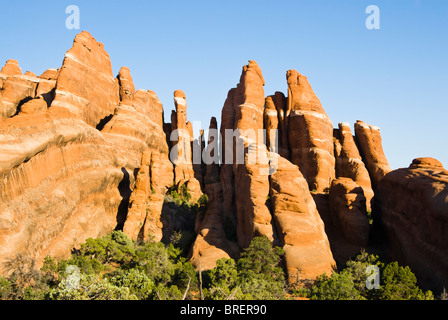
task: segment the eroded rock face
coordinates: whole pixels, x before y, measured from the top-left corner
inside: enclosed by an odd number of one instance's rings
[[[339,123],[339,129],[335,129],[335,140],[336,172],[336,176],[349,178],[362,187],[364,195],[366,199],[367,210],[371,210],[371,201],[374,195],[371,184],[369,173],[367,170],[357,147],[349,125],[348,123]]]
[[[179,187],[185,184],[189,190],[192,196],[192,199],[198,200],[202,194],[200,182],[195,178],[195,174],[193,166],[192,149],[193,133],[191,123],[187,121],[187,103],[185,93],[180,90],[174,91],[174,99],[176,111],[173,111],[171,117],[172,132],[170,138],[172,146],[170,153],[170,158],[174,164],[174,176],[175,182]]]
[[[40,80],[36,90],[36,96],[41,97],[46,101],[48,107],[50,107],[55,95],[56,81],[60,72],[56,69],[48,69],[41,75],[36,77]]]
[[[150,173],[151,159],[151,151],[145,151],[142,156],[142,162],[137,174],[134,188],[129,200],[129,209],[124,223],[123,232],[132,239],[139,240],[143,240],[138,237],[141,232],[142,232],[147,213],[150,205],[149,198],[152,193],[151,186],[151,177]]]
[[[358,120],[355,124],[355,133],[361,153],[371,178],[373,189],[377,186],[384,176],[391,171],[391,167],[389,165],[382,146],[382,140],[379,127],[368,125],[364,122]]]
[[[289,283],[294,285],[298,280],[313,279],[323,273],[331,274],[336,263],[334,261],[326,233],[325,234],[324,224],[318,213],[314,200],[309,191],[307,181],[305,180],[298,167],[282,157],[279,157],[277,172],[270,176],[270,201],[272,204],[272,210],[273,218],[278,236],[281,244],[285,252],[286,269]]]
[[[39,82],[38,78],[26,75],[15,75],[5,79],[3,83],[2,90],[0,90],[0,120],[12,117],[17,114],[20,110],[20,106],[32,99],[36,97],[36,89]]]
[[[22,75],[22,71],[17,60],[11,59],[7,61],[6,62],[6,63],[2,68],[0,72],[2,74],[8,77],[11,77],[17,75]]]
[[[136,91],[131,74],[130,70],[126,67],[122,67],[119,72],[117,78],[119,82],[119,86],[120,100],[123,102],[128,102],[133,100],[134,99],[135,91]]]
[[[271,96],[274,104],[277,111],[278,119],[278,133],[279,155],[287,159],[291,158],[290,157],[289,136],[289,119],[290,111],[288,108],[287,100],[285,96],[282,92],[275,92],[274,96]]]
[[[55,97],[51,105],[51,108],[67,110],[75,116],[83,120],[91,126],[95,127],[105,118],[113,114],[119,102],[119,87],[113,75],[110,58],[102,43],[97,42],[88,32],[84,31],[76,36],[72,48],[67,52],[62,66],[60,70],[56,87]]]
[[[405,265],[409,265],[420,281],[434,290],[441,290],[448,285],[448,254],[445,248],[448,241],[448,173],[439,161],[431,158],[420,158],[414,160],[410,167],[392,171],[384,176],[375,191],[374,206],[374,224],[379,224],[382,228],[387,240],[389,250],[393,258]]]
[[[356,245],[359,249],[358,251],[366,247],[369,237],[369,230],[370,228],[367,213],[366,198],[362,187],[349,178],[338,178],[332,182],[329,194],[329,198],[331,213],[331,217],[334,225],[340,230],[341,230],[345,238],[352,244]]]
[[[310,85],[306,77],[294,70],[287,71],[288,92],[287,109],[290,110],[289,121],[289,141],[291,152],[291,161],[298,166],[308,182],[310,190],[315,190],[320,192],[330,187],[330,183],[335,176],[335,162],[333,146],[333,127],[332,123]]]
[[[29,101],[22,105],[20,112],[20,114],[26,114],[41,113],[46,111],[47,109],[47,103],[42,97],[40,98],[34,99]]]
[[[190,260],[195,267],[199,267],[199,262],[201,265],[201,270],[207,270],[216,267],[216,261],[222,258],[237,258],[239,251],[237,244],[227,239],[224,227],[223,202],[223,191],[221,186],[220,177],[219,164],[213,163],[206,166],[205,194],[208,198],[207,208],[205,215],[201,221],[197,221],[198,227],[196,231],[197,235],[196,239],[191,249],[190,256]],[[206,150],[213,158],[214,152],[218,150],[214,146],[214,137],[209,136],[207,148],[212,150]],[[217,128],[216,118],[212,118],[210,125],[210,131]]]
[[[150,192],[149,196],[138,197],[144,183],[140,178],[132,202],[147,199],[153,205],[139,217],[132,213],[128,224],[131,236],[152,234],[160,237],[161,224],[160,219],[165,191],[173,182],[173,167],[168,157],[168,147],[163,127],[163,107],[154,92],[143,90],[132,92],[132,98],[118,103],[119,94],[118,83],[111,76],[110,62],[102,46],[84,31],[75,39],[74,46],[67,54],[60,72],[56,69],[49,69],[36,78],[31,74],[5,77],[0,102],[8,101],[13,106],[7,115],[8,119],[0,120],[0,174],[1,178],[0,225],[0,259],[11,258],[17,253],[23,253],[37,260],[39,265],[47,254],[58,259],[68,256],[72,249],[90,237],[101,237],[124,225],[134,182],[134,171],[140,168],[147,169],[146,162],[150,159]],[[132,77],[124,78],[124,68],[121,72],[121,83],[128,88],[132,85]],[[95,129],[96,121],[109,112],[114,113]],[[84,112],[76,113],[73,106],[87,108]],[[142,155],[148,154],[142,166]],[[132,230],[133,221],[139,228]]]
[[[266,131],[266,145],[269,150],[276,153],[279,153],[279,121],[278,114],[273,98],[270,96],[265,99],[265,107],[263,116],[264,122],[264,128]]]
[[[220,173],[221,184],[223,191],[223,209],[224,221],[231,225],[236,229],[237,222],[234,197],[235,198],[233,164],[233,133],[235,112],[234,113],[233,105],[236,89],[234,88],[229,91],[221,113],[221,128],[220,126],[221,139],[219,142],[220,146],[222,163]],[[229,137],[232,141],[227,141],[226,130],[232,133]]]
[[[64,113],[47,112],[39,114],[21,114],[13,118],[0,121],[0,190],[0,261],[14,257],[19,252],[37,260],[39,265],[47,254],[56,258],[68,257],[72,249],[90,237],[104,236],[114,230],[117,224],[117,214],[123,198],[121,184],[132,183],[131,179],[117,163],[117,158],[114,146],[109,144],[99,132],[81,120],[71,118]]]
[[[154,150],[165,155],[168,159],[168,147],[165,134],[163,130],[163,108],[161,103],[155,93],[151,91],[139,90],[135,93],[133,101],[121,102],[115,110],[113,116],[104,126],[101,131],[108,139],[116,145],[117,150],[121,150],[119,154],[126,162],[130,160],[133,164],[132,167],[137,168],[140,166],[141,156],[145,150]]]
[[[234,157],[235,203],[238,223],[237,228],[238,243],[243,248],[249,246],[251,240],[256,236],[266,236],[273,242],[272,216],[266,204],[266,200],[269,193],[269,163],[263,135],[263,112],[265,99],[263,87],[265,83],[260,67],[255,61],[249,61],[248,65],[244,66],[242,76],[235,92],[233,105],[235,114],[234,123],[234,129],[239,131],[236,137],[236,141],[241,141],[234,144],[234,154],[238,156],[241,145],[244,162]]]
[[[340,124],[333,137],[333,126],[306,78],[294,70],[287,71],[288,99],[281,91],[265,98],[263,73],[255,60],[245,65],[237,87],[229,91],[221,116],[221,163],[192,163],[193,148],[214,158],[218,144],[217,137],[210,136],[206,147],[202,131],[200,141],[193,141],[193,128],[187,117],[186,95],[180,89],[174,93],[175,110],[169,123],[165,123],[162,103],[153,91],[136,90],[130,70],[123,66],[114,79],[109,57],[102,45],[85,31],[77,36],[60,69],[49,69],[39,76],[29,72],[23,75],[16,61],[9,60],[0,73],[0,261],[22,252],[41,262],[47,254],[59,259],[68,256],[71,250],[90,237],[101,237],[121,227],[127,235],[138,241],[168,241],[173,232],[184,227],[195,241],[190,250],[191,262],[204,270],[213,268],[219,258],[233,258],[257,236],[266,236],[275,245],[281,245],[286,251],[286,269],[290,285],[304,279],[313,279],[324,272],[331,275],[336,258],[341,262],[367,244],[369,229],[366,211],[373,196],[372,185],[379,190],[375,199],[376,219],[390,238],[391,252],[413,267],[429,281],[447,278],[448,260],[443,250],[447,232],[448,174],[437,160],[426,158],[416,159],[409,168],[391,172],[384,154],[378,129],[359,121],[355,126],[356,140],[347,124]],[[209,200],[206,212],[196,218],[178,216],[178,206],[165,203],[165,192],[174,185],[187,185],[194,202],[205,192]],[[337,241],[329,243],[323,221],[325,215],[337,229]],[[209,132],[218,128],[218,119],[212,118]],[[236,162],[241,147],[242,163]],[[332,251],[334,245],[342,247]]]

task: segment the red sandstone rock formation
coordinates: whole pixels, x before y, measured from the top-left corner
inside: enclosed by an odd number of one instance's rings
[[[369,222],[367,214],[366,199],[363,188],[353,181],[352,179],[343,177],[333,180],[329,193],[329,198],[331,213],[331,217],[334,225],[340,230],[348,241],[358,247],[358,251],[366,247],[369,236]]]
[[[273,216],[278,236],[285,252],[286,269],[289,283],[294,284],[297,280],[312,279],[324,273],[330,276],[335,266],[335,262],[332,255],[322,219],[321,219],[317,210],[316,205],[309,191],[307,183],[300,171],[298,167],[294,165],[282,157],[279,157],[277,172],[270,176],[270,199],[273,209]]]
[[[265,107],[263,116],[264,120],[264,128],[266,131],[266,145],[269,150],[276,153],[279,153],[279,121],[278,114],[273,98],[270,96],[265,99]]]
[[[213,163],[206,166],[205,192],[208,197],[207,210],[202,221],[198,222],[199,226],[197,231],[198,235],[191,249],[190,256],[190,260],[197,268],[200,260],[202,270],[213,269],[216,265],[216,261],[222,258],[237,258],[239,251],[238,245],[228,240],[225,233],[223,220],[223,193],[220,180],[219,164]],[[206,150],[213,157],[215,152],[217,152],[216,143],[218,143],[210,136]],[[210,125],[210,130],[217,130],[216,118],[212,118]]]
[[[40,80],[36,90],[36,96],[39,97],[41,96],[46,102],[48,107],[50,107],[55,95],[56,81],[60,72],[56,69],[48,69],[41,75],[36,77]]]
[[[372,185],[374,189],[385,175],[391,170],[383,150],[382,144],[382,140],[379,127],[368,125],[359,119],[355,125],[355,133],[361,154],[371,177]]]
[[[443,249],[446,239],[448,173],[435,159],[416,159],[409,168],[391,172],[382,148],[379,130],[360,121],[355,125],[356,143],[349,128],[341,123],[335,133],[334,145],[332,125],[306,78],[294,70],[288,71],[288,99],[280,92],[266,98],[263,87],[265,82],[260,68],[254,60],[244,67],[238,87],[229,91],[221,116],[221,140],[222,164],[192,165],[192,125],[187,120],[186,96],[182,91],[175,91],[175,108],[171,124],[164,124],[162,104],[154,92],[135,89],[130,70],[123,66],[114,80],[109,57],[102,45],[85,31],[77,36],[60,69],[47,69],[40,77],[30,72],[23,74],[16,60],[9,60],[0,72],[0,261],[22,252],[41,262],[47,254],[60,259],[89,237],[103,236],[118,227],[135,240],[162,240],[162,232],[176,215],[162,219],[165,191],[175,183],[187,185],[195,200],[204,192],[209,196],[208,210],[197,221],[197,237],[191,249],[191,261],[205,269],[214,268],[217,258],[236,257],[240,248],[248,246],[254,236],[265,235],[275,244],[280,243],[286,251],[286,266],[289,283],[296,283],[298,270],[300,279],[312,279],[324,272],[331,273],[334,261],[322,220],[316,209],[316,203],[331,215],[335,226],[358,249],[366,244],[369,226],[366,222],[364,196],[369,200],[373,195],[370,179],[377,188],[375,219],[387,234],[392,254],[411,266],[430,283],[439,278],[447,286],[448,259]],[[256,130],[276,129],[277,153],[269,152],[274,140]],[[203,140],[197,142],[201,152],[213,151],[218,142],[210,136],[206,150]],[[226,238],[226,227],[236,232],[239,246]],[[179,151],[180,162],[170,163],[169,151]],[[225,129],[250,130],[241,132],[226,137]],[[242,143],[242,163],[236,163],[240,139]],[[171,132],[181,130],[178,140],[170,141]],[[213,117],[209,129],[217,129],[217,121]],[[328,196],[323,193],[335,177]],[[315,189],[314,198],[308,189]]]
[[[17,75],[22,75],[22,71],[17,60],[11,59],[7,61],[6,62],[6,63],[0,71],[0,73],[8,77],[11,77]]]
[[[289,141],[291,152],[291,159],[294,164],[298,165],[301,171],[308,182],[310,190],[315,190],[320,192],[330,187],[331,182],[335,175],[335,164],[333,144],[333,126],[331,121],[324,110],[319,100],[312,89],[306,77],[293,70],[287,71],[288,93],[288,105],[287,110],[290,110],[289,121]]]
[[[36,89],[39,82],[38,78],[26,75],[15,75],[5,78],[3,83],[2,88],[0,92],[0,121],[3,117],[3,119],[12,117],[17,114],[20,110],[20,106],[26,102],[36,97]]]
[[[278,119],[278,143],[279,155],[287,159],[291,158],[290,157],[289,140],[289,119],[290,111],[288,108],[287,100],[285,96],[282,92],[275,92],[275,94],[271,97],[277,111]]]
[[[366,199],[367,210],[371,210],[371,201],[374,195],[371,184],[369,173],[367,170],[359,152],[352,134],[348,123],[339,123],[339,129],[334,129],[335,135],[335,143],[336,171],[336,177],[344,177],[352,179],[355,183],[362,187],[364,195]]]
[[[221,138],[219,142],[220,146],[222,163],[220,173],[221,184],[223,191],[223,211],[224,221],[227,221],[227,224],[232,225],[236,230],[237,222],[235,204],[235,189],[234,184],[233,161],[233,134],[235,112],[234,111],[233,106],[236,89],[234,88],[229,91],[221,113],[221,126],[220,130]],[[230,133],[232,133],[229,137],[232,141],[226,141],[226,130]]]
[[[87,32],[83,31],[75,37],[72,48],[66,53],[64,61],[59,73],[56,89],[55,97],[50,108],[64,109],[83,120],[90,125],[95,127],[105,118],[113,114],[119,102],[119,87],[113,76],[112,68],[110,58],[104,48],[103,44],[98,42]]]
[[[255,61],[249,61],[248,65],[244,66],[242,76],[235,92],[233,105],[235,113],[234,124],[234,130],[240,130],[236,138],[244,148],[243,158],[243,164],[238,163],[238,142],[234,146],[234,170],[235,192],[235,202],[238,222],[237,229],[238,244],[242,247],[247,247],[254,236],[266,236],[273,241],[272,217],[266,205],[266,199],[269,193],[269,163],[263,135],[263,112],[265,99],[263,87],[265,83],[260,67]]]
[[[82,33],[76,37],[73,48],[67,53],[61,72],[55,69],[49,69],[40,76],[20,75],[6,77],[0,100],[3,105],[13,106],[6,116],[13,118],[0,120],[0,174],[1,178],[0,223],[0,260],[22,252],[41,262],[46,255],[60,258],[69,255],[72,248],[77,246],[89,237],[99,237],[105,235],[124,223],[128,209],[128,204],[134,183],[133,171],[141,166],[142,154],[146,151],[151,151],[151,174],[158,177],[151,180],[151,211],[143,218],[144,236],[163,227],[157,221],[166,187],[172,185],[173,169],[168,157],[168,147],[163,129],[163,112],[161,103],[153,92],[142,90],[136,92],[132,101],[118,103],[119,92],[118,83],[110,75],[110,62],[103,48],[86,33]],[[115,110],[114,116],[104,121],[102,133],[91,127],[105,115]],[[73,106],[86,108],[84,113],[73,113]],[[56,86],[56,97],[54,102],[52,95]]]
[[[200,182],[196,179],[193,167],[192,148],[193,135],[191,123],[187,121],[187,106],[186,97],[183,91],[179,90],[174,92],[174,99],[176,111],[172,111],[171,120],[172,130],[170,139],[172,146],[170,154],[170,158],[174,164],[174,178],[175,182],[179,187],[184,184],[186,185],[192,196],[192,199],[198,199],[202,194]]]
[[[390,254],[402,264],[409,265],[420,281],[434,290],[439,291],[448,286],[448,254],[445,248],[448,241],[448,173],[439,161],[432,158],[420,158],[414,160],[408,168],[398,169],[385,175],[375,190],[374,207],[374,224],[381,226],[387,241]]]
[[[47,103],[42,96],[38,98],[29,101],[22,105],[20,110],[20,114],[29,114],[45,112],[47,109]]]
[[[81,120],[70,118],[68,114],[48,111],[40,114],[20,114],[12,118],[0,121],[0,210],[0,261],[14,257],[18,253],[22,253],[41,262],[47,255],[58,258],[67,257],[72,249],[90,237],[104,236],[117,226],[117,213],[123,198],[121,184],[132,183],[132,179],[117,164],[117,158],[114,146],[109,144],[99,132]]]

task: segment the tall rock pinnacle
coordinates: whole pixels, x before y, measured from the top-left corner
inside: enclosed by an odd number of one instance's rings
[[[330,187],[331,182],[335,175],[335,162],[333,144],[333,125],[311,87],[306,77],[302,75],[295,70],[289,70],[287,73],[288,91],[287,110],[290,110],[289,123],[289,141],[291,152],[291,159],[294,164],[298,165],[301,171],[308,182],[310,189],[321,192]]]

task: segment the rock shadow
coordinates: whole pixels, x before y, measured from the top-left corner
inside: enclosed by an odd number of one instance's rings
[[[128,214],[129,202],[132,191],[130,187],[130,176],[126,169],[122,166],[121,170],[123,173],[123,177],[122,181],[118,184],[118,189],[122,198],[122,199],[118,208],[116,219],[117,223],[115,230],[120,230],[122,231]]]

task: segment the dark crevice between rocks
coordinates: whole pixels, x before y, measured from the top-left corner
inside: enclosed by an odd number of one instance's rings
[[[115,230],[118,231],[122,231],[128,214],[129,202],[132,191],[130,188],[130,176],[126,169],[122,166],[121,170],[123,173],[123,177],[122,181],[118,184],[118,189],[122,198],[122,199],[118,208],[116,219],[117,223]]]
[[[20,101],[17,107],[15,114],[12,116],[14,117],[18,115],[21,111],[21,107],[26,103],[32,100],[33,100],[33,98],[29,96],[25,98]]]
[[[96,129],[100,131],[102,131],[108,122],[113,118],[113,114],[111,114],[105,117],[97,124]]]

